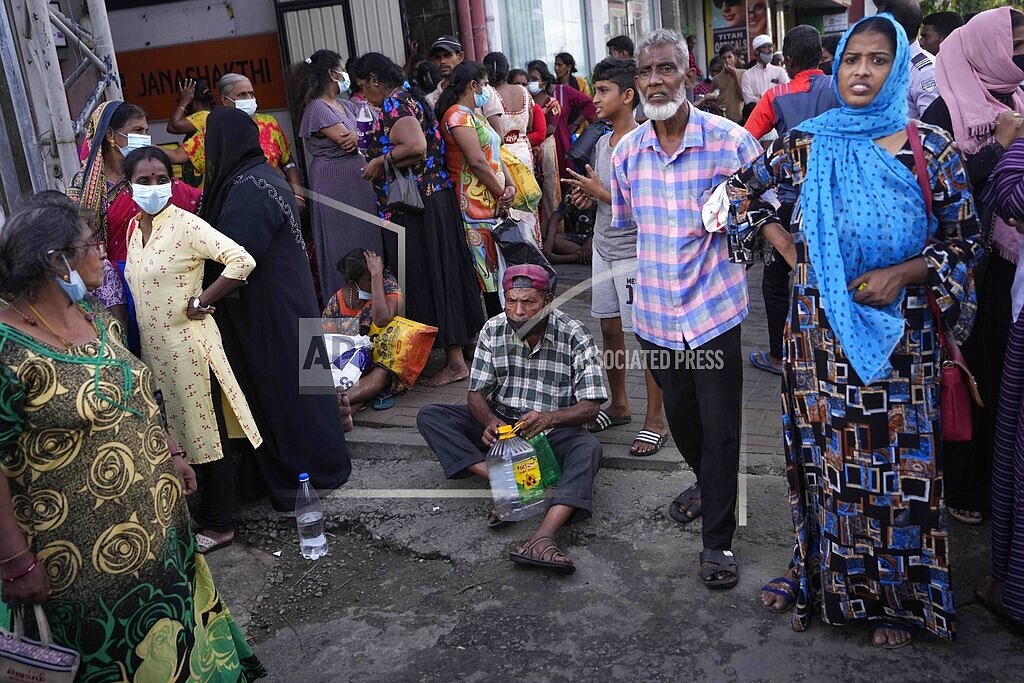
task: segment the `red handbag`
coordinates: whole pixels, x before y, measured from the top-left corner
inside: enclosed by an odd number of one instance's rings
[[[970,371],[958,346],[949,341],[942,329],[941,313],[933,296],[929,290],[927,295],[930,309],[935,319],[937,334],[940,346],[940,413],[941,437],[943,441],[961,442],[970,441],[972,437],[972,399],[979,406],[983,406],[975,378]],[[911,119],[907,127],[908,138],[914,155],[915,174],[922,191],[928,216],[932,216],[932,193],[928,181],[923,150],[915,121]],[[926,246],[928,241],[926,230]]]

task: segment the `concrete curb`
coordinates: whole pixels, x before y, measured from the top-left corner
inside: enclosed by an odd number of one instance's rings
[[[414,429],[397,427],[376,429],[365,426],[357,426],[345,435],[351,458],[358,460],[434,460],[435,456],[418,432]],[[641,458],[628,455],[628,447],[615,444],[604,444],[605,450],[601,466],[615,469],[653,471],[675,471],[683,468],[683,460],[679,450],[667,445],[654,455]]]

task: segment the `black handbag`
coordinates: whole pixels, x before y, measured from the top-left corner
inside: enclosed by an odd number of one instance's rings
[[[552,292],[556,290],[558,279],[557,273],[542,252],[525,234],[530,229],[524,223],[509,216],[505,216],[500,222],[491,229],[497,246],[505,260],[507,267],[525,264],[533,264],[541,266],[548,273]]]
[[[387,184],[387,201],[386,208],[394,212],[404,214],[417,214],[424,212],[424,203],[418,187],[415,175],[410,171],[404,173],[392,164],[389,155],[385,155],[384,159]]]
[[[568,151],[566,156],[582,173],[586,165],[594,163],[594,154],[599,139],[610,130],[610,126],[604,121],[597,121],[590,124],[577,138]]]

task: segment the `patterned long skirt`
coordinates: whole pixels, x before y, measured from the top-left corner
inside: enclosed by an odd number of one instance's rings
[[[827,319],[813,271],[804,257],[795,270],[790,316],[785,335],[785,373],[783,383],[783,419],[790,498],[795,534],[791,567],[799,576],[799,590],[793,616],[793,629],[803,631],[816,611],[827,624],[842,625],[857,621],[899,623],[928,630],[941,637],[953,639],[955,632],[939,432],[938,341],[923,287],[908,287],[903,306],[907,327],[891,358],[892,375],[866,387],[851,366]]]
[[[992,526],[992,577],[1002,582],[1002,605],[1017,620],[1024,623],[1024,315],[1012,327],[1006,353],[996,429],[993,467],[991,508]]]

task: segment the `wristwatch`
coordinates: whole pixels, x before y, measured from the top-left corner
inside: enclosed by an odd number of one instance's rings
[[[197,296],[192,300],[191,304],[192,308],[198,311],[206,308],[202,304],[200,299],[201,298]]]

